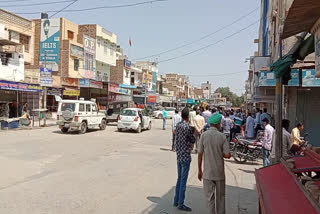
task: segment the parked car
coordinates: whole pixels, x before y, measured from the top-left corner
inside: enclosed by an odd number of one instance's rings
[[[105,130],[107,123],[106,116],[104,112],[99,112],[96,103],[92,101],[78,100],[61,100],[59,104],[57,116],[57,124],[63,133],[67,133],[70,130],[79,130],[82,134],[86,133],[87,129],[93,129],[100,128],[101,130]]]
[[[150,117],[144,109],[134,108],[125,108],[127,109],[123,109],[118,117],[118,123],[117,127],[119,132],[123,131],[125,129],[134,130],[138,133],[140,133],[142,129],[152,130],[151,129],[151,119]],[[139,112],[141,112],[141,116],[139,116]]]
[[[168,107],[166,108],[167,112],[167,118],[173,118],[173,117],[175,113],[175,108],[171,107]],[[154,117],[158,119],[162,119],[163,117],[163,111],[161,110],[157,110],[159,111],[154,111],[153,114]]]

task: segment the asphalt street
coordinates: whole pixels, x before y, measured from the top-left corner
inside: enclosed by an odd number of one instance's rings
[[[157,214],[167,214],[182,213],[172,206],[177,175],[176,168],[176,153],[169,151],[171,144],[171,121],[168,121],[167,131],[161,130],[162,120],[153,120],[153,126],[151,131],[144,131],[139,134],[132,132],[118,132],[115,125],[109,125],[105,131],[91,131],[83,135],[76,133],[62,134],[59,129],[55,126],[30,130],[0,131],[0,214],[128,214],[144,214],[148,213]],[[231,159],[226,161],[227,197],[227,213],[233,214],[258,213],[258,199],[255,185],[254,170],[261,167],[261,163],[250,163],[243,165],[237,164]],[[197,162],[196,155],[194,155],[189,175],[186,197],[186,204],[192,207],[193,213],[200,214],[208,213],[201,182],[197,178]]]

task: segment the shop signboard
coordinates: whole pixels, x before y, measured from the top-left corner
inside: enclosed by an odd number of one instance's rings
[[[80,90],[64,90],[63,93],[63,95],[70,96],[80,96]]]
[[[315,36],[315,40],[314,38],[315,42],[315,73],[317,77],[320,77],[320,28],[318,28],[314,34]]]
[[[151,95],[149,96],[148,97],[148,103],[157,103],[157,96]]]
[[[97,88],[102,89],[103,87],[103,83],[101,82],[96,81],[92,80],[90,80],[90,87],[93,88]]]
[[[74,78],[62,78],[62,84],[68,86],[78,87],[79,82],[78,79]]]
[[[302,71],[302,86],[305,87],[319,87],[320,85],[320,78],[316,78],[315,75],[316,72],[315,69],[307,69]]]
[[[119,88],[118,91],[119,94],[123,94],[130,95],[131,94],[131,90],[123,88]]]
[[[187,100],[185,99],[180,99],[180,103],[187,103]]]
[[[276,86],[276,82],[275,73],[274,71],[260,71],[259,74],[259,86]]]
[[[47,95],[52,95],[61,96],[62,92],[62,89],[52,88],[47,88]]]
[[[71,55],[79,58],[83,58],[84,54],[84,51],[82,47],[71,44],[70,47],[70,53]]]
[[[86,78],[91,79],[95,79],[96,63],[96,44],[95,39],[90,37],[86,35],[83,35],[83,41],[84,53],[83,72],[83,76]]]
[[[42,91],[42,87],[39,85],[29,84],[13,82],[0,80],[0,89],[11,90],[23,91],[28,92],[37,92],[41,93]]]
[[[79,79],[78,82],[79,87],[90,87],[90,80],[88,79]]]
[[[40,85],[43,86],[52,86],[52,70],[48,68],[40,67]]]
[[[114,83],[110,83],[109,86],[109,92],[116,93],[118,93],[119,87],[119,85]]]
[[[53,71],[58,71],[59,59],[59,53],[60,31],[60,19],[58,18],[56,19],[42,19],[41,21],[41,25],[40,46],[40,65],[46,65],[45,67],[49,68]]]
[[[192,99],[187,99],[187,103],[189,104],[193,104],[194,102],[194,100]]]
[[[108,96],[108,100],[109,104],[111,102],[128,102],[132,101],[132,96],[122,95],[116,94],[112,94],[114,95],[110,95]]]
[[[131,61],[130,61],[126,59],[124,59],[124,64],[125,68],[131,68]]]
[[[291,70],[291,78],[288,83],[288,86],[299,86],[299,70],[293,69],[295,70]]]

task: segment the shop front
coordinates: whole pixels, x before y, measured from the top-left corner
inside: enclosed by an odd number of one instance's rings
[[[80,97],[84,98],[86,100],[95,99],[98,105],[100,110],[106,110],[107,108],[108,85],[108,83],[86,79],[79,79],[80,95]]]
[[[62,96],[63,99],[72,100],[78,100],[79,96],[80,96],[80,92],[78,83],[78,79],[74,78],[62,78],[62,84],[64,88]]]

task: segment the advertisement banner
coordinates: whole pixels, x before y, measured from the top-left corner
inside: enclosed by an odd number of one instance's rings
[[[0,80],[0,89],[12,90],[16,90],[28,92],[37,92],[41,93],[42,91],[42,87],[38,85],[31,84],[19,83],[7,81]]]
[[[116,93],[118,93],[119,87],[119,85],[114,83],[110,83],[109,88],[109,92]]]
[[[131,95],[131,90],[123,88],[119,88],[118,91],[119,94],[122,94]]]
[[[152,72],[152,91],[154,91],[155,93],[156,89],[157,77],[157,73],[156,72]]]
[[[58,71],[59,59],[59,53],[60,31],[60,19],[58,18],[56,19],[42,19],[41,21],[41,25],[40,46],[40,65],[47,65],[45,66],[53,71]]]
[[[90,87],[90,80],[88,79],[79,79],[78,85],[80,86],[78,87]]]
[[[45,68],[41,67],[40,70],[40,85],[43,86],[52,86],[52,70],[48,68]]]
[[[95,79],[96,63],[96,43],[95,39],[85,35],[83,35],[83,41],[84,53],[83,72],[83,76],[86,78],[91,79]]]
[[[80,96],[80,90],[64,90],[63,93],[63,95],[72,96]]]
[[[157,101],[157,96],[152,95],[153,96],[149,95],[151,96],[148,96],[148,103],[156,103]]]
[[[187,103],[189,104],[193,104],[194,102],[194,100],[192,99],[187,99]]]
[[[260,71],[259,74],[259,86],[276,86],[276,81],[275,72],[271,71]]]
[[[70,53],[71,55],[79,58],[83,58],[84,52],[83,48],[72,44],[70,46]]]
[[[299,70],[291,70],[291,80],[289,80],[288,85],[289,86],[299,86]]]
[[[62,94],[62,89],[52,88],[47,88],[47,95],[52,95],[61,96]]]
[[[93,88],[98,88],[102,89],[103,87],[103,83],[101,82],[96,81],[92,80],[90,80],[90,87]]]
[[[320,85],[320,78],[316,78],[315,75],[316,72],[315,69],[307,69],[302,71],[302,86],[305,87],[319,87]]]

